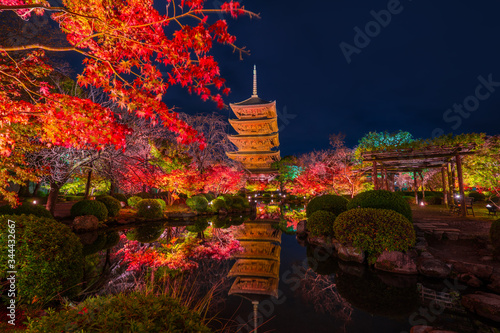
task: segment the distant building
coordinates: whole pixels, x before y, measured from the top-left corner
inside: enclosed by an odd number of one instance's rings
[[[253,95],[248,99],[238,103],[231,103],[230,106],[237,119],[229,119],[230,124],[239,133],[236,135],[228,135],[229,140],[237,146],[238,150],[234,152],[229,152],[225,153],[232,159],[241,162],[246,169],[251,173],[254,178],[267,179],[274,177],[276,170],[271,167],[272,163],[280,160],[280,151],[276,149],[279,145],[278,125],[277,121],[276,102],[269,102],[258,97],[257,92],[257,79],[256,68],[254,65],[253,78]]]

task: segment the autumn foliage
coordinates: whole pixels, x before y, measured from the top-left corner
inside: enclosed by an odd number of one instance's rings
[[[242,15],[256,16],[233,1],[225,3],[219,8],[208,8],[203,0],[182,1],[178,3],[166,1],[166,13],[160,13],[153,5],[153,1],[134,0],[122,1],[94,1],[66,0],[61,7],[51,7],[48,1],[0,0],[0,11],[15,12],[21,19],[29,20],[32,15],[42,15],[49,11],[51,18],[66,36],[66,45],[0,45],[0,155],[4,158],[16,158],[16,165],[21,164],[23,153],[14,152],[27,144],[17,136],[18,125],[35,129],[29,134],[46,148],[55,145],[67,147],[99,149],[108,144],[122,149],[129,130],[110,109],[83,97],[72,96],[55,91],[47,79],[53,70],[46,58],[45,51],[56,52],[71,52],[83,55],[83,72],[77,76],[77,83],[84,88],[91,86],[101,89],[114,104],[139,118],[146,119],[154,125],[160,124],[177,134],[179,143],[198,142],[203,150],[204,138],[177,116],[164,102],[164,97],[171,85],[179,85],[200,96],[202,100],[213,100],[219,107],[223,106],[222,94],[229,93],[216,61],[209,53],[215,43],[227,44],[243,53],[234,43],[236,38],[228,32],[227,22],[221,19],[213,20],[208,15],[216,13],[229,13],[233,18]],[[0,175],[5,188],[6,182],[25,181],[29,178],[19,170],[10,168],[18,176],[10,177]]]

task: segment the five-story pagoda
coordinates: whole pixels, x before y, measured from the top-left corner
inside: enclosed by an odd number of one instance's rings
[[[229,119],[230,124],[239,133],[236,135],[228,135],[229,140],[239,148],[236,152],[227,152],[228,157],[239,162],[254,175],[265,174],[273,174],[276,170],[272,169],[271,164],[276,161],[280,161],[280,152],[276,149],[279,145],[276,105],[276,101],[270,102],[259,98],[257,94],[257,79],[256,68],[254,65],[253,76],[253,95],[248,99],[238,103],[231,103],[230,107],[238,119]]]

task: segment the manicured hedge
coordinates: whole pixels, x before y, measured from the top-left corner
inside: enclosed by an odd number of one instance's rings
[[[135,207],[137,210],[137,214],[139,217],[148,218],[158,218],[163,217],[163,212],[162,205],[155,199],[143,199],[136,204]]]
[[[321,195],[323,196],[318,196],[314,198],[307,204],[306,211],[306,216],[308,217],[315,212],[321,210],[330,212],[337,215],[347,210],[348,200],[344,197],[336,195]]]
[[[412,214],[411,209],[409,204],[402,196],[390,191],[384,190],[373,190],[369,191],[363,192],[354,197],[347,205],[347,209],[362,208],[373,208],[388,209],[393,210],[403,215],[410,221],[412,221]]]
[[[166,211],[165,210],[167,206],[166,202],[162,199],[158,199],[160,198],[156,199],[155,200],[159,202],[162,208],[162,211]]]
[[[333,234],[333,226],[336,216],[334,213],[328,211],[322,210],[318,210],[313,213],[309,217],[307,221],[307,228],[310,232],[312,236],[329,236]]]
[[[138,333],[183,332],[196,332],[203,333],[212,331],[202,323],[202,318],[198,313],[188,309],[176,300],[164,294],[157,294],[133,292],[129,294],[122,294],[89,298],[76,306],[48,314],[40,318],[30,319],[26,333],[51,332],[134,332]]]
[[[25,202],[14,209],[8,205],[2,206],[0,208],[0,215],[23,215],[21,214],[30,215],[34,215],[40,217],[53,218],[52,214],[43,206],[27,202]]]
[[[119,200],[111,196],[101,196],[96,199],[97,200],[103,203],[106,207],[108,211],[108,216],[113,217],[117,216],[121,208],[121,204]]]
[[[128,206],[132,207],[136,207],[135,206],[138,202],[142,200],[142,198],[138,196],[133,196],[131,197],[127,200],[127,202]]]
[[[121,202],[123,202],[127,203],[127,196],[125,194],[119,193],[114,193],[112,194],[110,195]]]
[[[226,203],[223,199],[217,198],[211,202],[212,209],[216,212],[217,212],[222,209],[227,209]]]
[[[16,287],[18,295],[16,299],[18,303],[30,304],[36,299],[39,305],[58,299],[58,295],[69,297],[74,297],[80,290],[79,284],[82,282],[84,262],[82,252],[82,245],[78,238],[68,226],[49,218],[38,217],[31,215],[6,215],[0,217],[0,279],[6,279],[7,271],[16,270]],[[10,230],[15,230],[16,241],[15,248],[15,268],[9,267],[9,241]],[[9,228],[9,220],[15,221],[15,228]]]
[[[204,195],[198,195],[187,199],[185,203],[189,206],[188,207],[195,211],[199,212],[203,212],[207,211],[208,206],[208,202]]]
[[[71,215],[73,218],[78,216],[91,215],[96,216],[99,221],[103,221],[107,219],[108,215],[108,211],[105,204],[97,200],[83,200],[75,203],[71,208]]]
[[[347,244],[351,244],[355,247],[360,248],[368,252],[370,259],[374,259],[384,251],[399,251],[404,252],[414,245],[416,237],[412,223],[402,215],[392,210],[371,208],[355,208],[341,214],[336,218],[333,227],[335,238],[342,243]]]
[[[486,200],[486,196],[482,193],[480,193],[475,191],[471,191],[468,195],[468,197],[470,197],[474,198],[474,201],[484,201]]]

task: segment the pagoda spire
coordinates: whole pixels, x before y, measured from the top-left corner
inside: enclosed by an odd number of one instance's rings
[[[258,97],[257,92],[257,74],[256,65],[254,65],[253,74],[253,92],[252,97]]]

